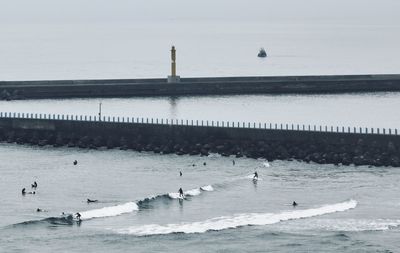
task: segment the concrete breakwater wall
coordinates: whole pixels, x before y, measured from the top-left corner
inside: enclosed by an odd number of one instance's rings
[[[175,153],[179,155],[207,155],[211,153],[218,153],[224,156],[229,156],[259,158],[289,160],[293,159],[318,163],[367,165],[400,167],[400,137],[397,130],[389,129],[376,129],[294,125],[229,122],[206,122],[162,119],[116,118],[104,117],[100,120],[94,117],[30,114],[8,114],[0,113],[0,141],[4,142],[44,146],[51,145],[55,147],[64,146],[96,149],[101,147],[127,149],[139,151],[149,151],[166,154]]]
[[[170,96],[203,95],[248,94],[276,94],[293,93],[297,94],[310,93],[334,93],[357,92],[400,91],[400,75],[349,75],[335,76],[288,76],[264,77],[260,76],[256,77],[219,77],[197,78],[182,78],[179,83],[167,83],[167,79],[119,79],[97,80],[57,80],[35,81],[0,81],[0,99],[6,100],[17,99],[71,98],[78,97],[121,97],[144,96]]]

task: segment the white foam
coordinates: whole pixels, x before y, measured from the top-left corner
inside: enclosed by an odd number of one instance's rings
[[[206,191],[214,191],[214,189],[211,185],[208,185],[200,187],[201,190]]]
[[[81,220],[86,220],[94,218],[108,217],[121,215],[121,214],[133,212],[138,210],[138,207],[136,203],[132,202],[127,203],[115,206],[106,207],[98,209],[91,210],[85,211],[80,212],[81,216]]]
[[[161,225],[152,224],[116,230],[116,232],[124,234],[130,234],[139,236],[163,234],[178,233],[202,233],[213,230],[213,231],[240,227],[250,225],[268,225],[290,220],[306,218],[348,210],[356,207],[358,203],[354,200],[350,200],[348,201],[331,205],[326,205],[318,208],[281,212],[283,213],[248,213],[231,216],[225,216],[214,218],[199,222]]]
[[[196,196],[201,194],[200,188],[194,188],[196,189],[192,189],[184,192],[184,196]],[[173,199],[182,199],[182,198],[179,193],[180,192],[171,192],[173,193],[168,193],[168,196]]]
[[[176,199],[181,198],[179,193],[177,192],[172,192],[174,193],[169,193],[168,196],[173,199]]]
[[[270,168],[270,164],[268,162],[264,162],[263,165],[263,166],[268,168],[269,166]]]
[[[259,181],[262,181],[263,179],[259,177],[258,178],[254,178],[254,174],[255,173],[251,174],[245,177],[247,179],[251,179]]]
[[[191,196],[196,196],[201,194],[200,188],[196,188],[196,189],[189,190],[185,192],[184,191],[184,195]]]

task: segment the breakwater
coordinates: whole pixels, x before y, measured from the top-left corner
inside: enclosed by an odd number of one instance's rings
[[[90,97],[122,97],[145,96],[172,96],[205,95],[250,94],[280,94],[293,93],[297,94],[318,93],[374,92],[389,91],[400,91],[400,75],[335,75],[330,76],[287,76],[265,77],[261,76],[255,77],[216,77],[194,78],[181,78],[179,83],[168,83],[166,79],[119,79],[97,80],[56,80],[34,81],[0,81],[0,99],[6,100],[19,99],[69,98]]]
[[[400,136],[397,129],[361,128],[261,123],[256,123],[159,119],[139,118],[97,117],[70,115],[58,115],[11,113],[0,113],[0,141],[4,142],[37,145],[41,146],[50,145],[57,147],[63,146],[95,149],[103,147],[110,148],[119,148],[124,150],[149,151],[165,154],[174,153],[180,155],[208,155],[212,153],[218,153],[224,156],[229,156],[257,158],[288,160],[292,159],[323,164],[364,165],[400,167]]]

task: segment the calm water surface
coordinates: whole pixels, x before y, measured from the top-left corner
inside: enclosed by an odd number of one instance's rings
[[[112,116],[200,120],[217,120],[222,121],[274,123],[303,124],[336,126],[400,128],[400,114],[396,111],[400,106],[400,93],[366,93],[364,94],[315,95],[280,95],[213,96],[193,97],[182,97],[170,98],[166,97],[156,98],[124,98],[102,99],[32,100],[10,101],[0,101],[0,111],[7,112],[34,113],[67,114],[97,116],[100,102],[102,103],[102,116]]]

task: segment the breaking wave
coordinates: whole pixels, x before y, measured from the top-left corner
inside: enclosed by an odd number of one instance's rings
[[[114,206],[104,207],[102,208],[79,212],[81,215],[81,220],[87,220],[95,218],[111,217],[133,212],[138,210],[138,205],[134,202],[130,202],[123,204]],[[39,220],[35,220],[27,221],[15,224],[12,226],[18,226],[40,224],[63,225],[73,225],[77,220],[75,214],[68,213],[62,215],[58,217],[50,217]]]
[[[97,209],[85,211],[80,212],[81,216],[81,220],[86,220],[90,219],[95,218],[109,217],[116,216],[127,213],[130,213],[139,209],[138,205],[134,202],[129,202],[124,204]]]
[[[326,205],[318,208],[299,210],[282,212],[280,213],[248,213],[231,216],[225,216],[209,219],[204,221],[189,223],[174,224],[160,225],[154,224],[139,226],[116,230],[117,233],[126,234],[130,234],[138,236],[155,235],[175,233],[203,233],[209,231],[215,231],[253,225],[268,225],[290,220],[300,219],[323,215],[337,212],[341,212],[355,208],[358,202],[354,200],[350,200],[345,202],[330,205]]]

